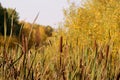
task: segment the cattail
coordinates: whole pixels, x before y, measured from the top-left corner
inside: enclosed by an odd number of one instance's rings
[[[109,45],[107,45],[106,52],[106,64],[107,66],[107,62],[109,54]]]
[[[41,29],[36,29],[35,35],[35,39],[36,47],[40,46],[41,39],[40,30]]]
[[[28,44],[27,39],[24,35],[23,33],[22,38],[22,53],[24,54],[23,65],[24,73],[23,80],[26,80],[26,55],[28,47],[27,42]]]
[[[109,53],[109,47],[111,46],[107,45],[106,54],[106,59],[108,59]]]
[[[30,60],[31,52],[29,50],[27,58],[27,66],[29,70],[30,68]]]
[[[27,42],[28,44],[27,39],[24,35],[23,33],[22,35],[22,47],[23,47],[22,49],[23,53],[26,53],[28,48]]]
[[[60,50],[60,54],[61,53],[63,52],[62,48],[63,38],[61,35],[60,40],[60,48],[59,46]]]
[[[61,35],[60,40],[59,50],[60,52],[60,67],[61,65],[62,60],[61,57],[61,53],[63,52],[62,48],[63,38]]]
[[[24,54],[25,52],[25,38],[23,33],[22,35],[22,50]]]

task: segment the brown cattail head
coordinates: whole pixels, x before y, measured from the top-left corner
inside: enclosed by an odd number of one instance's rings
[[[60,39],[59,50],[61,54],[63,52],[62,48],[63,38],[61,35]],[[62,60],[61,57],[62,59],[61,55],[60,53],[60,68],[62,64]]]
[[[63,37],[61,35],[60,40],[60,47],[59,48],[61,54],[63,52],[62,47],[63,41]]]
[[[106,60],[108,58],[109,52],[109,47],[111,46],[107,45],[106,54]]]
[[[26,53],[28,48],[28,45],[27,42],[28,44],[27,39],[24,35],[23,33],[22,35],[22,47],[23,53]]]
[[[35,33],[35,39],[36,47],[40,46],[41,39],[40,30],[38,28]]]

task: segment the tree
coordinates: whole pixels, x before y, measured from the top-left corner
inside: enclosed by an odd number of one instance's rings
[[[3,25],[4,21],[4,9],[0,3],[0,32],[4,31],[3,30],[3,29],[4,23]]]
[[[118,47],[118,46],[120,39],[118,37],[120,33],[120,0],[87,0],[86,3],[82,6],[75,5],[75,3],[71,3],[68,9],[64,10],[65,18],[65,20],[64,25],[69,28],[69,34],[70,34],[74,37],[71,37],[77,39],[78,37],[81,42],[82,45],[83,41],[85,43],[90,44],[96,40],[100,44],[102,44],[106,43],[110,40],[117,44],[114,45]],[[78,34],[80,35],[77,35]]]
[[[48,37],[52,36],[53,28],[52,27],[48,25],[48,26],[45,27],[45,33],[46,33]]]
[[[19,18],[18,14],[15,9],[7,8],[9,9],[5,8],[3,8],[0,4],[0,13],[1,11],[0,16],[0,32],[3,36],[4,34],[4,16],[6,13],[6,17],[7,31],[7,35],[10,35],[11,33],[15,35],[18,35],[19,33],[19,29],[20,31],[21,24],[19,24]]]

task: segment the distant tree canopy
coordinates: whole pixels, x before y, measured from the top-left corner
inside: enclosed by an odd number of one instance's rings
[[[21,24],[19,24],[19,17],[17,12],[16,11],[16,10],[10,8],[6,9],[8,8],[3,8],[1,4],[0,7],[0,32],[3,36],[4,34],[4,19],[6,18],[7,32],[6,31],[7,35],[10,35],[11,31],[12,28],[12,33],[17,36],[18,35],[20,30]],[[6,17],[3,16],[7,15],[6,16]]]
[[[46,26],[45,28],[45,32],[47,35],[48,36],[52,36],[53,28],[50,26]]]
[[[25,24],[24,25],[22,29],[22,33],[28,38],[29,36],[28,35],[30,34],[31,28],[32,30],[32,32],[30,36],[30,43],[29,46],[32,46],[34,44],[38,45],[44,43],[42,42],[46,42],[44,41],[48,38],[46,37],[51,37],[53,32],[53,28],[50,26],[45,26],[37,24],[34,24],[34,25],[28,22],[22,21],[21,24]],[[32,26],[33,26],[34,27],[32,27]]]

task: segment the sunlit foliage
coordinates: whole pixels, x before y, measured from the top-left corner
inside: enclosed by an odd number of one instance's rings
[[[101,45],[105,44],[109,42],[110,44],[114,44],[113,47],[115,48],[119,48],[120,46],[120,41],[119,37],[120,33],[120,1],[118,0],[87,0],[85,4],[81,6],[76,5],[75,3],[71,3],[69,8],[65,10],[64,9],[65,19],[65,26],[68,27],[69,27],[69,32],[73,34],[69,34],[72,36],[76,35],[75,37],[71,37],[74,38],[79,37],[79,42],[80,40],[81,44],[83,43],[90,44],[94,42],[95,40]]]

